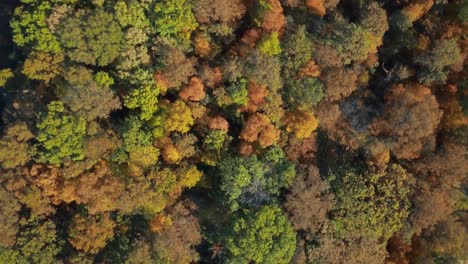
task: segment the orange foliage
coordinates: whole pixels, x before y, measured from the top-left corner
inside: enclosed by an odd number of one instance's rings
[[[241,57],[247,55],[251,50],[255,48],[257,42],[261,39],[262,35],[262,33],[260,29],[250,29],[246,31],[245,31],[241,38],[239,43],[234,47],[234,52],[238,53]]]
[[[286,23],[286,19],[283,13],[283,9],[279,0],[265,0],[265,1],[271,8],[267,11],[265,13],[262,19],[262,22],[260,26],[266,31],[271,33],[272,32],[281,32],[284,27]]]
[[[323,0],[306,0],[306,4],[308,8],[310,11],[311,12],[319,16],[324,16],[326,12],[325,6]]]
[[[320,76],[321,72],[319,67],[314,60],[309,60],[304,66],[299,69],[298,76],[301,79],[307,77],[316,77]]]
[[[264,103],[265,103],[265,98],[268,94],[268,89],[264,86],[259,85],[255,82],[254,81],[250,81],[248,85],[248,94],[249,100],[248,105],[242,108],[241,111],[254,112],[256,112],[260,106]]]
[[[154,73],[153,78],[156,84],[160,87],[162,95],[163,93],[164,95],[166,91],[169,86],[169,81],[160,71]]]
[[[179,96],[185,101],[192,101],[197,102],[205,98],[205,95],[204,86],[201,80],[197,77],[192,77],[190,81],[190,84],[184,88],[179,92]]]
[[[200,34],[197,34],[194,39],[194,44],[196,53],[202,57],[208,57],[211,51],[211,47],[209,42],[207,38],[204,36]]]
[[[171,219],[165,215],[163,214],[159,214],[155,216],[151,219],[150,225],[151,232],[158,233],[171,225]]]
[[[212,130],[220,130],[228,132],[229,124],[227,120],[220,116],[215,116],[217,117],[209,118],[208,125],[208,127]]]
[[[246,141],[251,143],[258,142],[260,147],[263,148],[270,146],[274,144],[279,140],[280,132],[270,121],[268,117],[260,113],[256,113],[250,116],[241,133],[240,138]]]

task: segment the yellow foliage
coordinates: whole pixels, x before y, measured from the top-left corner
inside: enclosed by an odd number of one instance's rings
[[[181,133],[185,133],[189,131],[194,122],[191,111],[187,104],[181,100],[177,100],[169,106],[168,116],[165,123],[165,127],[168,132],[177,131]]]
[[[312,132],[316,130],[318,125],[318,122],[314,115],[310,112],[296,111],[297,112],[287,113],[284,122],[286,126],[286,131],[294,133],[297,138],[309,138]]]
[[[162,154],[164,161],[170,164],[177,164],[181,161],[182,157],[177,149],[171,141],[171,144],[169,144],[165,145],[163,150]]]
[[[402,13],[412,22],[414,22],[421,18],[423,15],[431,9],[435,1],[431,0],[421,0],[416,3],[406,6],[402,9]]]
[[[190,188],[196,185],[196,184],[201,178],[203,174],[203,173],[196,168],[196,166],[192,166],[190,167],[181,169],[183,170],[178,174],[179,179],[178,180],[180,185],[187,188]]]

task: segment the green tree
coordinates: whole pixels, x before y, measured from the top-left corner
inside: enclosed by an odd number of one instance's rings
[[[89,121],[95,120],[97,118],[107,118],[110,113],[115,110],[120,109],[121,105],[119,99],[115,96],[113,91],[109,87],[98,84],[94,79],[97,78],[106,78],[101,76],[93,76],[92,72],[83,66],[65,68],[63,72],[64,81],[58,83],[56,92],[61,101],[69,106],[70,110]],[[100,82],[109,82],[110,80],[101,79]]]
[[[97,9],[89,13],[76,16],[69,17],[62,22],[58,32],[59,39],[65,50],[68,57],[74,61],[91,65],[106,66],[119,56],[124,35],[119,25],[114,19],[112,15],[100,9]]]
[[[262,39],[258,45],[259,48],[261,52],[269,56],[272,56],[277,55],[281,53],[281,49],[280,42],[278,38],[278,33],[276,32],[272,32],[274,33],[269,34]]]
[[[306,78],[304,79],[296,80],[292,80],[287,83],[285,88],[283,92],[283,97],[288,107],[304,110],[308,110],[319,103],[325,95],[324,86],[321,81],[317,78]]]
[[[149,120],[151,118],[158,108],[158,100],[157,96],[159,95],[160,89],[158,86],[151,86],[148,85],[132,90],[129,94],[125,96],[124,103],[125,106],[131,109],[140,108],[141,110],[140,115],[140,119],[145,120]]]
[[[296,244],[296,234],[293,229],[286,216],[281,209],[275,206],[265,206],[255,210],[246,210],[242,213],[234,217],[230,224],[229,229],[224,239],[225,246],[229,253],[229,263],[273,263],[290,263],[294,253]]]
[[[37,160],[40,162],[46,162],[58,165],[59,164],[63,163],[65,158],[70,158],[75,161],[84,159],[83,148],[83,138],[86,133],[86,123],[84,119],[80,117],[76,117],[71,115],[67,115],[63,103],[59,101],[54,101],[49,104],[47,113],[42,113],[40,114],[36,125],[39,131],[36,137],[38,144],[38,151]]]
[[[419,74],[419,79],[423,84],[429,85],[434,83],[441,84],[445,82],[451,66],[463,63],[463,56],[457,42],[458,42],[458,38],[451,38],[449,39],[444,39],[435,41],[432,46],[431,49],[415,58],[415,62],[422,68]]]
[[[11,21],[10,24],[13,34],[13,40],[18,46],[31,48],[35,50],[46,52],[57,53],[61,52],[60,43],[48,27],[47,22],[48,14],[52,8],[49,1],[40,1],[40,3],[35,2],[28,5],[21,6],[15,9],[14,17]]]
[[[345,171],[343,175],[339,175],[331,183],[335,196],[335,203],[332,214],[334,216],[332,221],[336,229],[338,236],[351,239],[363,236],[377,240],[381,239],[385,241],[401,228],[408,217],[410,212],[410,203],[409,199],[410,183],[407,173],[401,166],[393,164],[389,166],[386,172],[368,173],[360,175],[352,171]]]
[[[294,165],[286,159],[281,148],[275,146],[271,148],[263,155],[259,157],[255,156],[247,157],[228,157],[221,160],[217,167],[219,171],[220,178],[220,188],[224,196],[225,203],[229,206],[230,210],[235,211],[243,207],[256,207],[274,201],[279,196],[281,188],[288,188],[295,176],[295,172]]]
[[[193,14],[191,2],[186,0],[165,0],[156,3],[154,7],[154,17],[153,21],[154,25],[154,29],[159,36],[175,38],[179,43],[186,44],[190,41],[191,33],[199,26]]]
[[[16,263],[20,264],[33,263],[44,264],[55,263],[58,261],[56,257],[61,249],[62,243],[57,236],[56,225],[50,220],[27,219],[21,222],[21,229],[18,235],[16,245],[12,248],[0,248],[0,263]]]
[[[294,78],[297,74],[299,69],[307,63],[310,59],[312,55],[313,46],[310,37],[307,32],[305,26],[301,26],[294,32],[286,32],[285,39],[282,43],[282,55],[281,53],[282,61],[283,71],[285,75],[284,77],[288,79]]]

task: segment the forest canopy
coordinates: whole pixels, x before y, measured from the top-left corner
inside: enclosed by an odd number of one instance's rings
[[[105,264],[176,264],[207,263],[266,264],[455,264],[468,262],[468,158],[468,84],[465,63],[468,53],[468,2],[463,0],[10,0],[0,2],[0,264]]]

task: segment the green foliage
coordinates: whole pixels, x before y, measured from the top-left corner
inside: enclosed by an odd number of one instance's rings
[[[243,106],[247,105],[249,99],[248,97],[247,82],[245,79],[241,79],[241,80],[237,82],[232,84],[226,88],[226,90],[230,99],[230,103],[236,105]]]
[[[84,159],[83,148],[83,138],[86,133],[86,121],[82,118],[66,114],[63,103],[59,101],[54,101],[49,104],[47,113],[42,113],[40,114],[36,125],[39,131],[36,137],[38,144],[38,151],[37,160],[40,162],[46,162],[58,165],[59,164],[63,163],[65,158],[70,158],[75,161]]]
[[[282,43],[282,63],[284,70],[285,76],[287,79],[291,79],[295,77],[299,69],[307,63],[310,59],[312,55],[313,46],[310,38],[307,33],[305,26],[300,26],[296,31],[292,33],[286,34],[285,39]]]
[[[421,66],[422,68],[419,75],[419,80],[423,83],[427,85],[434,83],[441,84],[445,82],[449,71],[449,67],[453,65],[462,63],[463,57],[460,48],[457,43],[459,39],[456,38],[437,40],[429,51],[415,58],[415,62]]]
[[[322,43],[336,51],[344,65],[348,65],[353,61],[360,61],[366,59],[371,51],[373,43],[372,42],[371,33],[358,24],[350,23],[344,18],[336,15],[334,23],[334,29],[326,34],[323,39],[316,40],[320,43]]]
[[[261,52],[269,56],[272,56],[277,55],[281,53],[281,49],[280,42],[278,38],[278,32],[274,32],[264,37],[258,45],[259,48]]]
[[[296,108],[300,109],[307,110],[316,105],[320,102],[325,95],[324,86],[321,81],[317,78],[307,78],[303,79],[297,80],[292,80],[288,82],[283,92],[283,98],[292,108]]]
[[[119,54],[121,49],[123,37],[123,33],[119,25],[114,19],[112,15],[100,9],[98,9],[88,14],[69,17],[62,22],[58,32],[59,39],[66,51],[67,56],[74,61],[91,65],[105,66],[112,62]]]
[[[62,242],[57,237],[55,224],[50,220],[45,220],[45,221],[29,219],[21,224],[22,228],[18,235],[17,242],[14,249],[0,248],[0,263],[6,263],[23,264],[32,263],[43,264],[56,263],[56,257],[61,249]]]
[[[11,69],[1,69],[0,72],[0,87],[5,86],[5,85],[9,79],[13,77],[14,75]]]
[[[145,14],[145,9],[139,1],[131,1],[130,0],[128,4],[126,1],[120,0],[114,6],[115,12],[115,16],[123,29],[128,26],[133,27],[142,28],[140,29],[145,29],[149,28],[149,21]]]
[[[58,41],[47,25],[47,17],[52,7],[48,1],[41,1],[41,3],[35,3],[30,6],[22,6],[15,9],[14,17],[10,24],[13,34],[13,40],[17,45],[22,47],[25,46],[35,50],[54,53],[59,53],[61,49]]]
[[[119,99],[115,96],[113,91],[108,87],[97,83],[94,79],[96,79],[103,83],[109,84],[113,80],[102,72],[95,76],[91,73],[93,72],[82,66],[66,68],[66,69],[63,75],[66,81],[58,83],[56,92],[61,101],[68,105],[72,111],[89,121],[95,120],[97,118],[107,118],[110,113],[115,110],[121,108]]]
[[[243,264],[254,263],[290,263],[294,253],[296,244],[296,234],[288,220],[286,215],[277,206],[265,206],[255,210],[246,210],[241,214],[235,217],[230,224],[230,228],[224,239],[226,248],[229,253],[229,263]]]
[[[99,73],[98,71],[94,77],[94,81],[95,79],[96,83],[103,87],[109,87],[114,84],[114,80],[112,77],[111,78],[107,72],[99,71]]]
[[[190,41],[191,33],[199,26],[192,12],[192,3],[186,0],[165,0],[156,3],[154,7],[154,20],[153,18],[154,29],[159,36],[175,38],[179,43],[186,44]]]
[[[151,133],[146,130],[144,126],[143,122],[136,117],[132,116],[125,120],[122,131],[122,135],[124,142],[123,146],[126,151],[131,152],[137,150],[141,146],[149,146],[152,142],[152,137]]]
[[[398,165],[391,165],[386,172],[370,173],[360,175],[351,171],[347,171],[342,175],[339,176],[331,183],[335,193],[335,204],[333,212],[334,217],[333,222],[339,236],[352,238],[354,237],[365,236],[370,238],[387,240],[397,231],[401,228],[409,215],[410,203],[408,195],[410,190],[409,178],[405,170]]]
[[[140,115],[140,119],[145,120],[149,120],[151,118],[158,108],[158,100],[157,96],[159,95],[160,90],[158,86],[151,86],[148,85],[135,89],[134,89],[125,97],[125,101],[124,105],[131,109],[140,108],[141,110]]]
[[[226,131],[220,130],[212,130],[204,137],[203,141],[203,145],[205,149],[209,150],[220,151],[221,149],[224,145],[224,143],[228,136]]]
[[[218,164],[218,168],[220,177],[220,188],[224,196],[224,200],[231,210],[235,211],[242,207],[256,207],[274,201],[276,197],[280,194],[280,190],[289,186],[292,182],[295,176],[295,172],[294,165],[286,159],[280,147],[272,147],[263,155],[259,157],[255,156],[247,157],[226,157]]]

